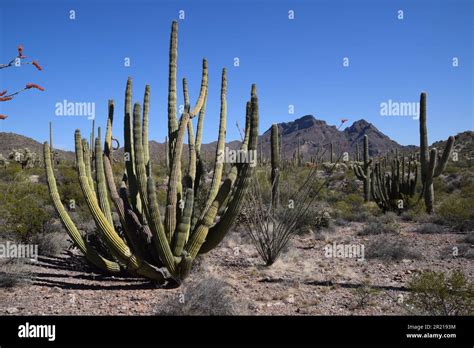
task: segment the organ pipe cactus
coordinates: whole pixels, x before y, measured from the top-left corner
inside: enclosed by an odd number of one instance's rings
[[[271,128],[271,136],[270,134],[271,142],[271,172],[272,194],[272,205],[274,209],[278,207],[279,203],[279,174],[281,158],[280,157],[280,147],[278,124],[273,124]]]
[[[434,192],[433,179],[439,176],[445,169],[451,153],[454,143],[454,139],[453,135],[448,138],[446,146],[441,157],[438,160],[438,153],[436,148],[429,150],[428,141],[428,135],[426,121],[426,101],[427,95],[423,91],[420,96],[420,115],[419,119],[420,135],[420,151],[421,173],[421,178],[423,186],[423,194],[427,213],[432,214],[434,211]]]
[[[379,162],[375,164],[375,168],[371,174],[371,190],[374,202],[384,211],[396,211],[400,212],[409,207],[411,197],[415,196],[415,192],[418,176],[418,166],[416,161],[411,158],[406,162],[404,155],[400,161],[398,154],[393,161],[388,174],[386,166]]]
[[[132,79],[127,80],[125,99],[124,132],[124,151],[125,169],[121,183],[117,188],[113,175],[112,132],[114,108],[114,102],[109,100],[109,113],[104,145],[102,150],[100,127],[95,142],[95,176],[90,162],[88,141],[82,138],[79,129],[75,134],[76,163],[82,191],[89,209],[95,221],[99,235],[111,255],[108,260],[85,241],[65,209],[58,193],[51,161],[49,143],[44,144],[45,167],[51,199],[56,210],[73,241],[91,263],[103,270],[114,272],[125,270],[152,280],[161,285],[169,283],[179,284],[186,278],[197,255],[212,250],[225,236],[233,224],[239,212],[253,172],[252,163],[233,163],[230,171],[221,184],[222,173],[216,155],[215,180],[204,211],[197,213],[194,202],[196,183],[196,164],[199,154],[204,114],[203,109],[207,95],[207,61],[203,61],[202,81],[199,97],[194,107],[190,108],[186,84],[184,83],[186,106],[178,121],[174,115],[176,100],[176,88],[177,24],[173,21],[170,50],[169,103],[169,176],[164,219],[161,215],[149,152],[148,133],[149,101],[150,87],[146,86],[143,109],[139,103],[132,104]],[[245,136],[240,149],[256,155],[258,131],[258,98],[254,84],[246,112]],[[226,73],[224,68],[222,76],[220,125],[218,144],[225,144],[226,104]],[[190,158],[187,171],[183,174],[181,170],[181,160],[186,129],[188,131]],[[192,119],[198,114],[198,145],[194,138]],[[108,201],[112,202],[121,226],[116,225],[112,217],[113,210]]]
[[[369,158],[369,149],[368,136],[364,134],[363,157],[363,165],[357,164],[354,167],[354,172],[357,178],[363,182],[364,196],[364,201],[366,202],[370,201],[371,197],[371,183],[370,185],[371,169],[372,159]]]

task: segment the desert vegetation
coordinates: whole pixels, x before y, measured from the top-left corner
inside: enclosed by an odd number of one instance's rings
[[[378,139],[361,120],[350,129],[351,139],[344,146],[331,141],[315,145],[302,135],[290,133],[292,125],[273,124],[266,133],[259,135],[259,102],[255,84],[250,87],[250,100],[241,108],[246,120],[239,143],[232,148],[226,140],[227,120],[227,71],[223,68],[221,77],[219,125],[216,144],[202,144],[208,96],[208,62],[203,59],[200,90],[194,107],[190,102],[187,79],[182,80],[184,110],[177,118],[177,23],[173,21],[170,39],[168,89],[168,132],[160,156],[156,156],[148,130],[151,87],[145,86],[142,104],[133,102],[132,79],[126,81],[123,124],[124,140],[114,138],[113,127],[117,120],[114,100],[109,100],[105,132],[94,124],[89,135],[77,130],[74,135],[75,153],[67,155],[53,146],[53,129],[50,123],[50,140],[37,148],[14,143],[0,157],[0,245],[11,243],[37,246],[37,259],[7,257],[0,260],[0,310],[8,314],[146,314],[169,315],[312,314],[386,314],[473,315],[473,243],[474,211],[473,132],[465,132],[429,146],[426,109],[427,93],[420,94],[419,146],[397,146],[387,151],[375,149]],[[221,155],[230,149],[246,156],[246,161],[226,161]],[[304,116],[305,125],[314,121]],[[35,306],[39,294],[41,305]]]

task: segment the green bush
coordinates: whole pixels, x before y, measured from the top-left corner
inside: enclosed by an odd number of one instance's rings
[[[0,233],[5,234],[12,234],[22,241],[29,241],[30,237],[38,233],[45,233],[51,222],[53,212],[52,209],[48,209],[49,203],[49,195],[45,186],[41,184],[32,183],[27,180],[11,182],[7,184],[3,184],[3,192],[0,193],[0,214],[2,222],[0,226]]]
[[[469,187],[460,192],[454,193],[445,199],[437,209],[436,212],[437,217],[443,222],[461,231],[468,231],[474,229],[474,187]]]
[[[474,283],[468,281],[464,274],[461,270],[454,270],[449,277],[442,272],[428,271],[424,271],[416,275],[409,281],[408,286],[411,291],[407,303],[423,314],[428,315],[474,315]]]

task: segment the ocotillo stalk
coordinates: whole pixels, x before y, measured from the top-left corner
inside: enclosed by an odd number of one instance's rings
[[[333,158],[334,154],[333,149],[333,144],[331,141],[330,146],[330,163],[334,163],[334,159]]]
[[[300,166],[301,165],[300,144],[300,138],[298,135],[297,140],[297,166]]]
[[[369,151],[368,136],[364,134],[364,144],[363,161],[363,165],[356,164],[354,167],[354,172],[356,176],[359,180],[363,181],[364,195],[364,201],[368,202],[371,198],[371,186],[370,182],[371,172],[371,167],[372,159],[369,158]]]
[[[426,101],[427,95],[423,91],[420,96],[420,115],[419,119],[420,131],[420,152],[421,176],[423,187],[423,194],[427,213],[431,215],[434,211],[434,192],[433,179],[442,173],[446,166],[454,144],[454,137],[450,136],[447,141],[447,143],[439,162],[437,158],[437,149],[433,149],[429,150],[428,141],[428,135],[426,121]]]
[[[273,124],[271,130],[271,173],[272,195],[272,205],[275,210],[279,204],[279,169],[280,165],[279,132],[277,124]]]

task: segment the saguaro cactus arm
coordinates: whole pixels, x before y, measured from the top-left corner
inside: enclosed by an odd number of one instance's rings
[[[454,137],[449,137],[441,158],[439,161],[435,158],[431,158],[438,155],[436,149],[429,150],[426,112],[427,108],[426,106],[427,94],[423,91],[420,96],[420,115],[419,119],[420,137],[420,154],[421,176],[423,187],[423,193],[427,212],[431,215],[434,211],[434,193],[433,178],[437,177],[442,173],[446,166],[454,144]]]

